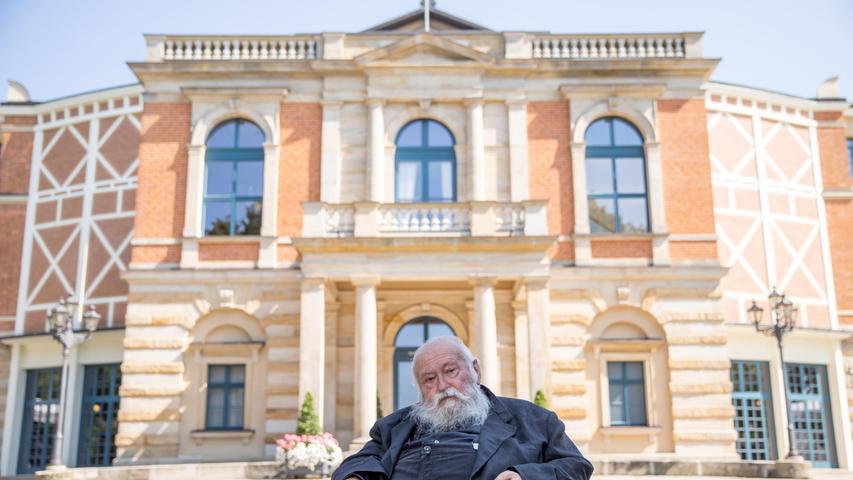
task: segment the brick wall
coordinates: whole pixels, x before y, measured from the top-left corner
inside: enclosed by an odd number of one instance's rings
[[[322,108],[319,103],[281,103],[281,148],[278,211],[278,235],[283,236],[299,237],[302,231],[302,201],[320,201],[320,173]],[[283,245],[278,248],[278,258],[282,261],[291,261],[296,259],[297,255],[294,247]]]
[[[135,237],[140,238],[176,238],[181,236],[184,220],[188,156],[187,147],[190,141],[191,117],[191,107],[189,103],[146,103],[142,115],[142,125],[139,155],[140,159],[136,203]],[[132,256],[132,262],[176,262],[180,259],[178,247],[146,246],[134,246]]]
[[[4,131],[0,137],[1,146],[0,153],[0,193],[7,193],[26,194],[28,190],[30,169],[32,155],[34,132]],[[29,116],[10,116],[5,118],[3,125],[12,127],[29,126],[35,124],[35,117]]]
[[[850,242],[850,234],[853,230],[853,198],[835,199],[830,198],[825,200],[830,248],[838,310],[853,310],[853,246]],[[823,180],[825,190],[843,190],[850,191],[853,186],[853,180],[849,172],[846,141],[844,129],[840,123],[842,119],[841,112],[820,112],[815,114],[815,119],[825,123],[818,125],[817,134]],[[839,316],[840,321],[847,325],[853,325],[853,316]]]
[[[712,190],[707,127],[707,113],[703,99],[658,100],[658,117],[660,150],[663,176],[664,204],[667,228],[670,233],[715,234]],[[671,251],[673,258],[717,258],[716,245],[706,242],[700,245],[684,245],[673,243]]]
[[[529,102],[527,108],[528,148],[530,191],[530,198],[548,200],[548,235],[568,235],[572,233],[574,226],[571,155],[571,129],[569,121],[569,101],[548,101],[546,102]],[[554,250],[553,257],[557,260],[568,260],[573,258],[574,252],[570,242],[561,242]]]

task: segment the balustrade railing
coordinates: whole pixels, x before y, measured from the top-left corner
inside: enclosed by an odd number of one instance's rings
[[[701,38],[701,34],[638,34],[634,35],[544,35],[536,36],[532,41],[532,57],[540,59],[621,59],[644,58],[680,58],[691,57],[691,51],[694,44]]]
[[[441,204],[386,204],[379,207],[379,231],[383,233],[432,232],[455,232],[462,233],[470,231],[470,209],[467,205]]]
[[[304,202],[303,237],[371,237],[490,236],[547,235],[545,208],[546,201],[529,201],[515,203],[489,202],[454,203],[412,203],[384,204],[369,202],[346,204],[328,204],[320,202]]]
[[[301,60],[319,58],[319,43],[314,36],[297,36],[266,37],[252,36],[152,36],[148,38],[150,55],[157,57],[148,60],[165,61],[189,60],[193,61],[218,60]]]

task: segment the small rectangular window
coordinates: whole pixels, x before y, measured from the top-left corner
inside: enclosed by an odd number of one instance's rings
[[[245,365],[210,365],[208,369],[206,421],[206,430],[243,430],[245,378]]]
[[[853,176],[853,138],[848,138],[847,141],[848,163],[849,171],[852,178]]]
[[[609,389],[610,417],[612,426],[647,426],[644,369],[643,362],[607,362],[607,368]]]

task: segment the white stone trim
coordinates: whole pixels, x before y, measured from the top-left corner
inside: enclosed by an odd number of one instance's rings
[[[488,200],[486,190],[486,168],[484,136],[484,103],[482,98],[465,100],[465,104],[467,112],[468,132],[469,145],[471,168],[470,172],[471,192],[471,199],[474,201],[484,201]]]
[[[512,202],[520,202],[530,199],[529,190],[528,134],[527,129],[527,100],[512,100],[507,102],[508,120],[508,135],[510,163],[510,198]]]
[[[28,194],[7,194],[5,195],[0,195],[0,205],[26,205],[28,200]]]
[[[366,191],[369,192],[368,199],[373,202],[385,202],[385,174],[384,170],[385,160],[385,139],[384,100],[380,99],[368,99],[367,103],[368,107],[368,126],[369,130],[368,149],[368,163],[367,170],[369,174],[366,176],[367,182]],[[395,175],[392,173],[391,178]]]
[[[321,135],[322,139],[321,150],[321,200],[330,203],[340,203],[342,176],[341,119],[343,102],[324,100],[322,104],[322,130]]]

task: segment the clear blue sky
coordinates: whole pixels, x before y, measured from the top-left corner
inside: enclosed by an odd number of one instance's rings
[[[5,98],[6,80],[10,78],[23,82],[35,100],[44,100],[137,81],[124,62],[142,60],[144,53],[143,33],[249,33],[282,34],[334,31],[356,32],[420,7],[418,0],[167,0],[0,0],[0,99]],[[723,59],[712,78],[812,98],[818,85],[829,76],[841,75],[841,93],[853,101],[853,1],[847,0],[485,0],[438,0],[436,7],[496,30],[528,30],[564,33],[675,31],[705,31],[704,55]]]

